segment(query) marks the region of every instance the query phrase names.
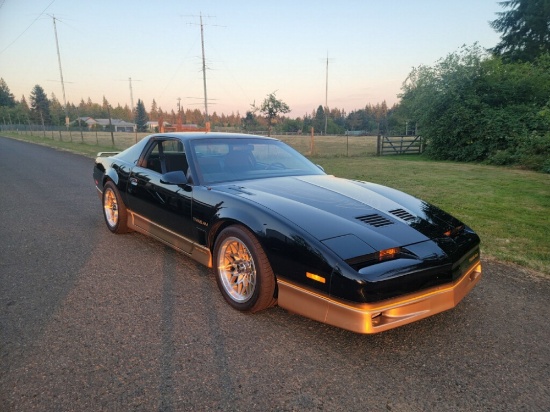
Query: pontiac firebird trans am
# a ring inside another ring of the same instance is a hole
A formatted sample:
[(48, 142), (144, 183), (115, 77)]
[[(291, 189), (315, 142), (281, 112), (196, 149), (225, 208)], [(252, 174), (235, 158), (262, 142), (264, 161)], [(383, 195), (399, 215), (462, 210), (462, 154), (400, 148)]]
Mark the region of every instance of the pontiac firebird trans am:
[(170, 133), (150, 135), (123, 152), (98, 153), (93, 174), (108, 229), (115, 234), (136, 230), (162, 242), (215, 270), (217, 283), (223, 296), (230, 306), (241, 311), (256, 312), (276, 304), (290, 311), (318, 321), (359, 333), (377, 333), (421, 319), (454, 307), (471, 290), (481, 277), (479, 238), (468, 226), (436, 207), (399, 191), (373, 183), (343, 179), (325, 174), (323, 170), (277, 139), (259, 136), (213, 133)]

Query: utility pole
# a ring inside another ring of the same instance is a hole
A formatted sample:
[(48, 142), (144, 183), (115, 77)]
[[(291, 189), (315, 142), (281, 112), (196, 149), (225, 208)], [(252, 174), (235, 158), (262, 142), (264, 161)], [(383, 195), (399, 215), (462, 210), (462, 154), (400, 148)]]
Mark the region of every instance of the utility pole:
[(325, 135), (327, 135), (328, 117), (328, 69), (329, 61), (328, 56), (328, 52), (327, 50), (326, 67), (326, 82), (325, 101), (325, 127), (324, 131)]
[(132, 80), (130, 76), (129, 78), (129, 85), (131, 101), (131, 106), (132, 114), (134, 111), (134, 101), (133, 97)]
[(204, 95), (205, 117), (205, 122), (209, 122), (208, 105), (207, 93), (206, 76), (205, 51), (204, 48), (204, 33), (202, 17), (202, 13), (200, 13), (200, 21), (201, 35), (202, 57), (203, 84), (204, 90)]
[(59, 48), (57, 32), (56, 27), (56, 20), (54, 16), (52, 15), (54, 29), (56, 44), (57, 54), (60, 74), (60, 78), (62, 87), (63, 100), (64, 104), (65, 118), (66, 127), (68, 128), (69, 124), (69, 119), (67, 107), (65, 91), (63, 75)]
[[(199, 14), (200, 21), (201, 39), (202, 61), (203, 83), (204, 103), (205, 121), (205, 125), (208, 131), (209, 129), (209, 124), (208, 101), (207, 87), (206, 74), (206, 66), (204, 32), (204, 26), (202, 13)], [(189, 97), (194, 99), (196, 97)], [(212, 17), (210, 16), (204, 16), (207, 17)], [(191, 17), (196, 17), (195, 15)]]

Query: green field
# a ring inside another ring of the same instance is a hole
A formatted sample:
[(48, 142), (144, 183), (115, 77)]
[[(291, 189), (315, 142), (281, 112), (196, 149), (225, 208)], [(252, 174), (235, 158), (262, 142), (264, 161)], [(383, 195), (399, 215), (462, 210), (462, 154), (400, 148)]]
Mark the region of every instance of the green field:
[[(281, 138), (309, 157), (313, 161), (323, 166), (327, 173), (346, 178), (370, 181), (394, 187), (430, 202), (451, 213), (476, 230), (481, 237), (483, 258), (513, 263), (550, 276), (550, 175), (514, 169), (473, 164), (425, 161), (419, 156), (393, 156), (379, 157), (373, 156), (376, 150), (376, 138), (315, 137), (314, 156), (311, 156), (311, 140), (309, 136), (294, 136)], [(95, 142), (93, 135), (81, 140), (79, 134), (73, 136), (73, 143), (54, 138), (38, 136), (21, 134), (10, 134), (14, 137), (81, 153), (92, 157), (99, 151), (112, 150), (110, 134)], [(135, 142), (135, 134), (120, 133), (115, 135), (116, 148), (122, 149)]]

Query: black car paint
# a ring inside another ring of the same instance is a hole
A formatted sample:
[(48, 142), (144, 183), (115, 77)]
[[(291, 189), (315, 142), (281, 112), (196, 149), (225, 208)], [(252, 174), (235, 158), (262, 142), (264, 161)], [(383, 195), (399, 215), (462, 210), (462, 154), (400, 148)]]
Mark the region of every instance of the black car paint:
[[(201, 185), (194, 160), (189, 158), (188, 184), (174, 185), (161, 183), (162, 174), (143, 168), (140, 163), (147, 148), (148, 141), (142, 142), (127, 151), (110, 158), (98, 157), (94, 172), (94, 177), (101, 191), (106, 179), (114, 180), (128, 208), (212, 250), (217, 233), (226, 225), (236, 223), (244, 224), (256, 235), (267, 255), (276, 276), (319, 291), (329, 296), (354, 302), (375, 302), (434, 286), (451, 282), (463, 272), (465, 260), (479, 252), (479, 237), (467, 227), (449, 238), (444, 232), (464, 225), (455, 218), (435, 207), (404, 193), (382, 186), (370, 183), (350, 181), (325, 175), (311, 176), (283, 177), (206, 185)], [(404, 248), (396, 259), (374, 263), (370, 260), (374, 252), (394, 247)], [(359, 218), (374, 213), (387, 223), (380, 227), (370, 226)], [(312, 272), (327, 279), (327, 283), (320, 283), (305, 277), (306, 272)], [(189, 140), (183, 139), (186, 150), (189, 154)], [(402, 212), (391, 214), (394, 210), (407, 211), (404, 219)], [(174, 137), (153, 137), (154, 140)], [(138, 149), (143, 153), (136, 157)]]

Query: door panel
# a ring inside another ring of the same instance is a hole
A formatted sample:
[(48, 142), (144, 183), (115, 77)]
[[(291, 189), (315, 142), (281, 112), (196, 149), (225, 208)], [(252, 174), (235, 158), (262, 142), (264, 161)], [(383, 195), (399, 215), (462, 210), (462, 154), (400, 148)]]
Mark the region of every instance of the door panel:
[[(162, 172), (168, 172), (182, 169), (187, 174), (187, 161), (180, 141), (164, 140), (159, 140), (151, 149), (140, 166), (134, 167), (129, 178), (128, 189), (128, 204), (130, 209), (137, 214), (154, 223), (179, 235), (194, 241), (192, 228), (191, 209), (193, 193), (192, 186), (188, 185), (170, 185), (161, 183)], [(145, 221), (137, 222), (135, 224), (148, 226), (147, 230), (151, 231), (150, 224)]]

